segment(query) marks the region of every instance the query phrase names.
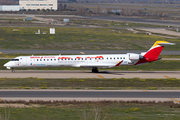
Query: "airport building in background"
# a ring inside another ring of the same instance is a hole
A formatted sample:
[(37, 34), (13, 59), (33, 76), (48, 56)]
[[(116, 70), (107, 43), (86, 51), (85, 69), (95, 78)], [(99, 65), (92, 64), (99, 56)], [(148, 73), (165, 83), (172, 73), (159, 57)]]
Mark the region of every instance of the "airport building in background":
[(57, 10), (57, 2), (58, 4), (57, 0), (19, 0), (20, 9), (22, 10), (26, 9), (26, 10), (30, 9), (33, 10), (42, 9), (40, 10), (44, 9)]
[(20, 11), (20, 6), (18, 5), (0, 5), (0, 11)]

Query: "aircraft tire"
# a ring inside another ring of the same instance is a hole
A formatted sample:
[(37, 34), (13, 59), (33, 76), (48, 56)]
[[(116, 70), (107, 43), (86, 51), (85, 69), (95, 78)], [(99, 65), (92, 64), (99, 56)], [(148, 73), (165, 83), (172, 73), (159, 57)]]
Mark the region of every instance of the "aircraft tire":
[(93, 74), (94, 73), (97, 73), (100, 72), (96, 69), (92, 69)]

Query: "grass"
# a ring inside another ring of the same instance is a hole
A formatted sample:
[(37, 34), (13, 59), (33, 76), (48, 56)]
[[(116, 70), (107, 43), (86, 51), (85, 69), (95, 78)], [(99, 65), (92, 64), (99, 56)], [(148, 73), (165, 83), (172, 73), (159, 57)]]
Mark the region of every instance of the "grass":
[(147, 79), (133, 78), (129, 79), (125, 78), (115, 78), (109, 79), (87, 78), (81, 79), (77, 78), (65, 79), (53, 79), (33, 78), (0, 78), (0, 88), (2, 89), (6, 89), (10, 88), (15, 89), (59, 89), (95, 89), (100, 90), (115, 89), (136, 89), (145, 90), (143, 89), (149, 90), (153, 90), (172, 89), (180, 89), (180, 79), (173, 78), (165, 79)]
[(180, 61), (178, 60), (159, 60), (161, 61), (156, 61), (154, 62), (141, 65), (131, 66), (123, 66), (111, 68), (109, 69), (118, 70), (135, 70), (150, 71), (178, 71), (180, 70), (179, 65), (180, 65)]
[[(172, 102), (167, 102), (163, 103), (161, 102), (157, 103), (153, 102), (131, 101), (105, 101), (99, 102), (89, 101), (84, 102), (72, 101), (68, 102), (64, 101), (54, 101), (54, 103), (47, 101), (48, 102), (43, 102), (43, 104), (39, 103), (42, 101), (37, 101), (35, 102), (31, 101), (24, 108), (20, 107), (21, 108), (9, 107), (0, 107), (0, 114), (4, 115), (9, 113), (5, 113), (5, 108), (7, 112), (9, 109), (10, 119), (13, 120), (25, 120), (23, 119), (30, 120), (37, 120), (41, 119), (50, 120), (50, 119), (57, 120), (61, 119), (65, 120), (85, 120), (85, 118), (87, 118), (86, 120), (90, 120), (95, 119), (95, 116), (99, 116), (102, 118), (100, 119), (107, 118), (103, 120), (116, 120), (120, 119), (123, 120), (130, 120), (134, 119), (141, 120), (147, 119), (145, 120), (152, 120), (152, 118), (156, 120), (163, 119), (163, 120), (176, 119), (180, 119), (179, 110), (180, 105), (176, 105)], [(33, 103), (37, 104), (39, 106), (37, 107), (30, 107), (34, 104)], [(12, 102), (17, 104), (18, 106), (18, 101), (13, 102), (12, 100)], [(9, 105), (11, 106), (11, 101)]]
[[(8, 58), (6, 59), (14, 58), (18, 56), (32, 56), (32, 54), (22, 54), (18, 53), (14, 54), (5, 53), (1, 53), (0, 56), (0, 58)], [(159, 55), (163, 58), (180, 58), (180, 55)], [(51, 55), (58, 55), (56, 54), (34, 54), (34, 56), (45, 56), (48, 55), (46, 56)], [(75, 54), (61, 54), (64, 55), (77, 55)], [(78, 55), (79, 55), (79, 54), (78, 53)]]
[(180, 55), (161, 55), (162, 58), (180, 58)]
[[(56, 28), (56, 33), (55, 35), (45, 34), (47, 35), (40, 34), (42, 35), (36, 35), (35, 32), (36, 32), (38, 28), (32, 27), (27, 27), (29, 28), (23, 27), (16, 28), (14, 27), (1, 27), (0, 30), (0, 49), (51, 49), (72, 50), (125, 50), (147, 50), (153, 45), (155, 41), (162, 40), (164, 40), (175, 43), (177, 44), (174, 46), (169, 46), (165, 47), (165, 50), (180, 50), (180, 46), (179, 48), (180, 43), (179, 39), (171, 40), (173, 39), (166, 39), (161, 37), (155, 36), (150, 36), (143, 34), (134, 34), (131, 32), (124, 29), (101, 28), (66, 28), (60, 27), (62, 28)], [(39, 27), (43, 33), (43, 31), (49, 33), (49, 28), (43, 28)], [(18, 29), (18, 31), (13, 31), (13, 29)], [(121, 33), (118, 32), (121, 31)]]

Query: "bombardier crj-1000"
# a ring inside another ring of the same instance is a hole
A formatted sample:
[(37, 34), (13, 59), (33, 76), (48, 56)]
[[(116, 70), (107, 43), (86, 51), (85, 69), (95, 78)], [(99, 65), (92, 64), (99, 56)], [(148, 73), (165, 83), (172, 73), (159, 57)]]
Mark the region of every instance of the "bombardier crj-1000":
[(61, 55), (53, 56), (55, 55), (49, 56), (20, 56), (15, 58), (8, 62), (4, 65), (8, 69), (12, 69), (12, 72), (15, 72), (14, 68), (29, 68), (48, 67), (72, 67), (91, 68), (92, 70), (92, 72), (98, 72), (98, 68), (109, 68), (119, 66), (125, 66), (138, 65), (150, 62), (156, 61), (162, 59), (159, 56), (165, 45), (174, 45), (174, 43), (170, 43), (165, 41), (156, 41), (152, 47), (146, 52), (144, 52), (140, 54), (133, 53), (121, 54), (111, 54), (91, 55)]

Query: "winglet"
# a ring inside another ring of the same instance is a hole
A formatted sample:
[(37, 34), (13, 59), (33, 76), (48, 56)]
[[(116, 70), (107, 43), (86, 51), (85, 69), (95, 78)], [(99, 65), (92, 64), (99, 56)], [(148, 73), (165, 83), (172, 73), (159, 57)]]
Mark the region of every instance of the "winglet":
[(114, 66), (120, 66), (120, 65), (123, 61), (124, 60), (121, 61), (117, 64)]

